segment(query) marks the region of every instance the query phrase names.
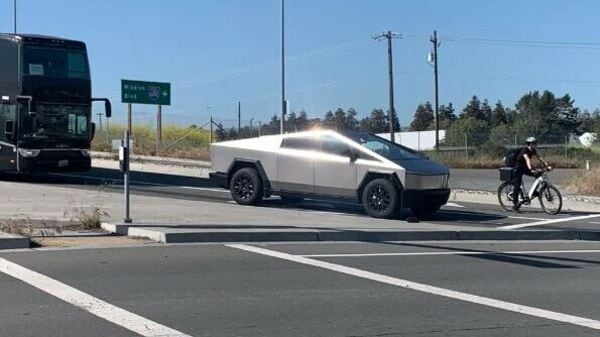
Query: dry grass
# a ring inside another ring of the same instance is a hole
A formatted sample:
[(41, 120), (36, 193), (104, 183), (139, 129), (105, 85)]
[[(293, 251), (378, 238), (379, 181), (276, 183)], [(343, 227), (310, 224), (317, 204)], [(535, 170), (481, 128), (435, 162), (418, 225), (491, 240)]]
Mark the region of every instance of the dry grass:
[(0, 231), (11, 234), (22, 235), (20, 236), (31, 237), (33, 234), (33, 229), (30, 223), (27, 219), (5, 219), (0, 225)]
[(600, 167), (587, 171), (582, 175), (578, 175), (573, 177), (567, 181), (566, 186), (569, 191), (575, 193), (585, 195), (589, 195), (600, 196)]
[[(208, 147), (209, 143), (209, 132), (205, 130), (179, 126), (174, 125), (170, 125), (163, 128), (163, 144), (157, 151), (156, 142), (156, 133), (155, 126), (151, 125), (137, 125), (133, 127), (132, 137), (133, 141), (133, 154), (181, 158), (203, 160), (207, 160), (209, 157)], [(98, 130), (92, 144), (92, 150), (107, 152), (112, 152), (112, 140), (117, 139), (122, 139), (124, 127), (121, 125), (111, 125), (109, 134), (107, 135), (105, 130)]]
[(77, 209), (74, 213), (74, 220), (76, 220), (77, 224), (74, 228), (85, 230), (101, 230), (102, 217), (108, 217), (109, 215), (107, 212), (98, 207), (93, 207), (90, 209)]

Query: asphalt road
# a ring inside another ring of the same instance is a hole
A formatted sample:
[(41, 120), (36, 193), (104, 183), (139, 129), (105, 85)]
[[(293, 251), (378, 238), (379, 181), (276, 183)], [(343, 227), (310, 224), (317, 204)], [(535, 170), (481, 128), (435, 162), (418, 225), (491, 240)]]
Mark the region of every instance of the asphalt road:
[(598, 336), (600, 327), (599, 282), (600, 244), (586, 242), (502, 243), (389, 243), (385, 243), (221, 245), (190, 245), (0, 253), (0, 323), (2, 336), (138, 336), (131, 329), (149, 329), (148, 337), (159, 328), (177, 332), (174, 336), (540, 336)]

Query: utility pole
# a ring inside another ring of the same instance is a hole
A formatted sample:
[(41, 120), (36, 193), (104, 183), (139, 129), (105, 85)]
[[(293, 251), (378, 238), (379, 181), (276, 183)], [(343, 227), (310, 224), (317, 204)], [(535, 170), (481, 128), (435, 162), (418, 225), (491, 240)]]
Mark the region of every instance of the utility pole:
[(434, 31), (433, 36), (429, 39), (433, 44), (433, 50), (432, 55), (434, 71), (434, 77), (435, 99), (435, 122), (436, 120), (435, 144), (436, 150), (439, 151), (439, 132), (440, 126), (439, 119), (440, 121), (439, 114), (439, 101), (438, 78), (438, 48), (440, 44), (437, 37), (437, 31)]
[(211, 115), (210, 120), (210, 128), (209, 139), (209, 143), (212, 144), (213, 142), (213, 119)]
[(99, 118), (99, 130), (103, 130), (102, 125), (102, 115), (104, 114), (100, 113), (97, 113), (97, 115)]
[(285, 129), (285, 116), (287, 112), (286, 110), (287, 106), (285, 98), (285, 0), (281, 0), (281, 91), (282, 89), (281, 98), (281, 114), (280, 129), (280, 133), (283, 134)]
[(242, 102), (238, 101), (238, 137), (240, 137), (241, 131), (241, 103)]
[(389, 31), (388, 31), (374, 37), (372, 38), (378, 41), (385, 39), (387, 39), (388, 45), (388, 60), (389, 82), (389, 109), (390, 141), (395, 142), (394, 125), (394, 118), (395, 114), (394, 101), (393, 76), (392, 48), (392, 38), (401, 38), (403, 35)]
[(14, 33), (16, 36), (17, 32), (17, 0), (14, 0), (13, 4), (14, 14), (13, 12), (14, 28)]

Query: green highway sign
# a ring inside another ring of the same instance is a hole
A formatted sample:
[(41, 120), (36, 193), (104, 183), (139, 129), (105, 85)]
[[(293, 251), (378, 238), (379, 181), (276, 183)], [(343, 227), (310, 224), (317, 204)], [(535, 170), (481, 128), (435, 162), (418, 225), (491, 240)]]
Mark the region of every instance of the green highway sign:
[(171, 101), (171, 87), (170, 83), (154, 82), (127, 80), (121, 80), (121, 87), (122, 103), (144, 104), (161, 105), (170, 105)]

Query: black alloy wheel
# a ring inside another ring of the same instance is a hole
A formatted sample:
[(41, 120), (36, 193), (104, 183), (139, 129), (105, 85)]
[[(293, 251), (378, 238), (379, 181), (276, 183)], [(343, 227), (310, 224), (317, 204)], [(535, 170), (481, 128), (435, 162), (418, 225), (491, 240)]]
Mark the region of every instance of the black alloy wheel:
[(393, 183), (388, 179), (378, 178), (371, 181), (365, 186), (362, 197), (363, 206), (366, 212), (371, 216), (375, 218), (390, 218), (395, 215), (398, 205), (398, 198), (397, 191)]
[(242, 168), (235, 172), (231, 180), (230, 189), (233, 198), (238, 204), (247, 205), (254, 205), (262, 200), (264, 191), (263, 190), (262, 182), (257, 172), (254, 168)]

